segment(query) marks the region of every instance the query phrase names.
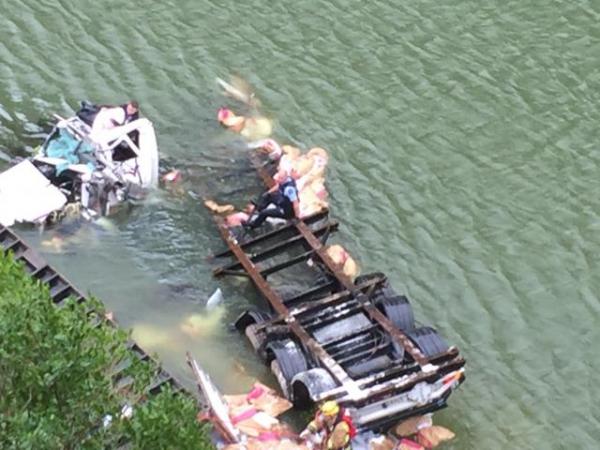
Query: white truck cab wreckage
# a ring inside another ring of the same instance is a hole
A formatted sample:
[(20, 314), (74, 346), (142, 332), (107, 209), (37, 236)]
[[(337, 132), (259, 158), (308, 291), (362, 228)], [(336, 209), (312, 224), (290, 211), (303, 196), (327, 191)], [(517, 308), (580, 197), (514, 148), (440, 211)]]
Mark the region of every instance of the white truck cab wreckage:
[[(0, 174), (0, 224), (11, 227), (16, 221), (41, 224), (58, 220), (69, 211), (79, 212), (86, 218), (108, 215), (119, 205), (129, 200), (141, 199), (152, 188), (158, 185), (158, 154), (156, 137), (152, 123), (147, 118), (140, 118), (101, 132), (91, 132), (94, 114), (79, 114), (67, 119), (54, 115), (58, 121), (35, 156), (22, 161)], [(82, 108), (94, 109), (98, 112), (101, 108), (84, 103)]]

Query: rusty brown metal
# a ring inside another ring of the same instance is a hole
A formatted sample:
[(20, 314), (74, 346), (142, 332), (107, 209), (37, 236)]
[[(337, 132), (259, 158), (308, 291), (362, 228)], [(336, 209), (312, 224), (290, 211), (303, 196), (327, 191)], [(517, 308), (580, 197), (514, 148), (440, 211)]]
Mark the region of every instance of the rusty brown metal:
[[(396, 377), (401, 377), (408, 374), (416, 372), (420, 372), (420, 366), (416, 363), (410, 364), (400, 364), (394, 365), (386, 369), (363, 378), (357, 381), (358, 386), (362, 389), (382, 382), (382, 381)], [(432, 362), (438, 365), (450, 361), (456, 361), (459, 356), (458, 348), (454, 347), (450, 347), (447, 351), (433, 358), (432, 357)], [(327, 396), (336, 396), (344, 394), (346, 393), (342, 387), (337, 387), (327, 392)]]
[[(432, 380), (464, 365), (464, 359), (458, 355), (458, 351), (454, 346), (442, 354), (425, 357), (408, 336), (395, 326), (376, 306), (371, 300), (372, 292), (386, 277), (356, 285), (328, 255), (325, 246), (304, 220), (294, 220), (284, 226), (285, 231), (295, 228), (298, 234), (292, 237), (288, 242), (306, 241), (307, 253), (273, 267), (274, 271), (294, 264), (310, 255), (325, 270), (334, 282), (332, 289), (343, 290), (288, 310), (284, 302), (270, 287), (265, 278), (271, 269), (259, 270), (244, 251), (232, 236), (222, 222), (218, 220), (219, 230), (230, 249), (222, 254), (234, 255), (260, 291), (278, 314), (275, 318), (257, 326), (257, 332), (279, 324), (285, 324), (298, 338), (308, 351), (312, 353), (341, 385), (323, 394), (320, 399), (337, 398), (348, 404), (361, 404), (373, 398), (408, 389), (421, 381)], [(354, 380), (342, 367), (337, 359), (332, 357), (309, 333), (299, 316), (322, 307), (353, 301), (352, 309), (357, 307), (372, 320), (374, 330), (378, 327), (384, 331), (411, 356), (414, 362), (407, 364), (398, 362), (377, 373)], [(254, 165), (267, 188), (273, 186), (274, 181), (264, 166), (259, 164), (251, 157)], [(266, 233), (255, 240), (263, 242), (278, 231)], [(327, 289), (327, 284), (318, 288)], [(323, 214), (328, 215), (326, 209)], [(272, 248), (278, 248), (279, 244)]]
[[(299, 244), (304, 243), (304, 238), (300, 235), (296, 235), (284, 241), (271, 246), (258, 252), (251, 253), (247, 253), (250, 260), (254, 263), (259, 262)], [(321, 224), (312, 231), (315, 236), (319, 236), (329, 232), (337, 230), (339, 223), (334, 220), (323, 224)], [(216, 276), (220, 275), (224, 272), (237, 269), (241, 267), (241, 263), (237, 261), (214, 270), (213, 273)]]
[(308, 260), (314, 255), (313, 249), (308, 251), (300, 254), (283, 262), (269, 267), (261, 270), (261, 274), (265, 277), (271, 274)]
[(317, 401), (335, 398), (344, 404), (354, 404), (361, 403), (368, 399), (371, 400), (377, 397), (382, 397), (389, 393), (402, 391), (410, 388), (420, 382), (431, 381), (439, 378), (440, 374), (445, 374), (461, 368), (466, 363), (463, 357), (459, 356), (451, 360), (441, 364), (434, 370), (428, 372), (420, 371), (407, 378), (403, 377), (395, 378), (384, 382), (378, 383), (370, 387), (366, 387), (362, 379), (357, 382), (362, 394), (360, 399), (353, 398), (342, 388), (335, 388), (319, 395)]
[(335, 291), (337, 287), (337, 281), (330, 280), (324, 283), (318, 284), (312, 286), (306, 290), (295, 295), (291, 297), (285, 297), (284, 300), (285, 304), (288, 306), (297, 304), (302, 303), (310, 299), (315, 300), (321, 297), (317, 297), (321, 294), (321, 296), (328, 295)]

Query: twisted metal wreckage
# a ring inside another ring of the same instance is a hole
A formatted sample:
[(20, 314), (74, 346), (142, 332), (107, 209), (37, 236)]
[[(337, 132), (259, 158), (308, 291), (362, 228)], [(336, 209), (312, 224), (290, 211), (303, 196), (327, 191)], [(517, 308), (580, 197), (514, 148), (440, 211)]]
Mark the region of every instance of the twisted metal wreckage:
[[(396, 292), (382, 272), (362, 275), (353, 280), (347, 277), (326, 252), (326, 242), (333, 232), (338, 231), (339, 223), (329, 217), (329, 211), (325, 209), (316, 214), (257, 234), (241, 236), (226, 226), (222, 217), (214, 216), (219, 231), (228, 249), (214, 256), (233, 260), (213, 270), (216, 277), (228, 275), (249, 277), (266, 301), (267, 308), (248, 310), (237, 319), (234, 326), (246, 335), (254, 349), (275, 375), (285, 396), (297, 406), (304, 407), (313, 402), (335, 400), (349, 411), (358, 430), (382, 430), (406, 418), (432, 412), (445, 407), (450, 395), (465, 379), (464, 370), (465, 361), (456, 347), (448, 345), (432, 327), (416, 325), (409, 298)], [(317, 271), (317, 281), (300, 292), (284, 296), (280, 288), (268, 282), (267, 277), (282, 274), (287, 270)], [(269, 187), (274, 183), (267, 166), (255, 154), (252, 161), (265, 184)]]
[(148, 190), (157, 186), (159, 157), (154, 127), (148, 119), (141, 118), (99, 133), (93, 133), (92, 122), (100, 107), (84, 103), (77, 115), (66, 119), (54, 114), (57, 122), (35, 155), (18, 162), (0, 174), (0, 225), (11, 226), (16, 222), (43, 224), (57, 221), (66, 215), (79, 214), (86, 218), (108, 215), (128, 200), (136, 200), (145, 196)]

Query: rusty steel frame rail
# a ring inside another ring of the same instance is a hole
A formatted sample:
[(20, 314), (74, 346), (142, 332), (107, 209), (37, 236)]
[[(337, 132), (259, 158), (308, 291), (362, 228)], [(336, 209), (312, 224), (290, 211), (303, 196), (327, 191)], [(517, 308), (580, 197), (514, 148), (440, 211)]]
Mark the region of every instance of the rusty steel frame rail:
[[(418, 375), (427, 377), (439, 375), (440, 373), (444, 374), (464, 365), (464, 359), (459, 354), (457, 347), (450, 347), (447, 351), (439, 355), (432, 357), (431, 360), (439, 366), (437, 371), (433, 372), (424, 372), (419, 370), (420, 366), (415, 362), (409, 365), (395, 365), (381, 371), (362, 378), (357, 380), (357, 384), (361, 390), (363, 389), (381, 387), (377, 390), (377, 394), (384, 395), (390, 391), (395, 389), (395, 385), (385, 384), (389, 381), (399, 377), (407, 383), (402, 386), (410, 387), (417, 383), (414, 378)], [(342, 385), (320, 394), (317, 401), (334, 398), (339, 398), (347, 394)], [(422, 377), (417, 379), (422, 381)], [(370, 394), (375, 394), (372, 390)]]
[[(410, 339), (401, 331), (380, 311), (370, 302), (368, 298), (358, 290), (350, 278), (343, 274), (340, 267), (334, 263), (332, 259), (325, 252), (324, 246), (314, 235), (312, 231), (302, 220), (293, 222), (297, 230), (309, 244), (334, 277), (339, 281), (341, 285), (351, 292), (357, 294), (357, 299), (362, 303), (364, 311), (368, 314), (370, 318), (380, 324), (385, 331), (389, 333), (396, 342), (403, 347), (405, 351), (411, 355), (416, 362), (420, 365), (422, 370), (430, 372), (433, 368), (430, 366), (429, 361)], [(264, 166), (257, 163), (256, 159), (251, 157), (252, 163), (258, 172), (265, 185), (270, 188), (274, 185), (274, 181), (264, 168)]]
[[(428, 382), (434, 380), (441, 374), (446, 374), (459, 369), (464, 366), (465, 360), (460, 356), (449, 361), (441, 363), (435, 371), (428, 372), (424, 371), (378, 383), (370, 387), (363, 387), (361, 382), (364, 380), (359, 380), (359, 389), (361, 389), (362, 398), (358, 402), (368, 399), (373, 399), (377, 397), (382, 397), (391, 392), (397, 392), (407, 390), (421, 382)], [(341, 389), (336, 388), (318, 395), (317, 401), (331, 399), (334, 395), (334, 391), (341, 396), (336, 398), (340, 403), (357, 403), (357, 401)]]

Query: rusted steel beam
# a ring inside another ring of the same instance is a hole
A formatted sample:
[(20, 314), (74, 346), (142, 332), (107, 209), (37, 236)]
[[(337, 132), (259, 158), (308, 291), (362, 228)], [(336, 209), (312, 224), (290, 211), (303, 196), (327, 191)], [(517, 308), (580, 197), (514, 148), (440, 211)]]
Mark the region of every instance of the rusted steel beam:
[[(291, 247), (304, 242), (304, 237), (301, 235), (296, 235), (284, 241), (271, 246), (268, 248), (248, 255), (251, 261), (255, 263), (262, 261), (280, 253)], [(317, 237), (331, 231), (336, 231), (340, 224), (334, 220), (318, 226), (313, 232)], [(221, 270), (233, 270), (241, 267), (241, 263), (237, 261), (227, 265), (222, 266)], [(220, 272), (218, 268), (216, 272)]]
[[(355, 330), (345, 335), (339, 337), (325, 344), (326, 349), (332, 353), (337, 353), (342, 351), (345, 347), (352, 348), (356, 343), (356, 339), (362, 336), (366, 336), (371, 335), (374, 331), (379, 329), (379, 324), (372, 324), (371, 326), (366, 328)], [(345, 344), (341, 347), (340, 344)]]
[[(304, 243), (304, 237), (300, 235), (297, 235), (283, 242), (274, 245), (257, 253), (251, 254), (251, 261), (256, 262), (265, 259), (273, 255), (275, 255), (288, 248), (298, 243)], [(339, 228), (339, 222), (335, 220), (332, 220), (320, 225), (312, 231), (318, 237), (330, 232), (335, 231)]]
[(243, 267), (250, 276), (256, 286), (277, 313), (285, 317), (287, 324), (292, 332), (296, 335), (302, 344), (316, 356), (323, 366), (340, 384), (344, 386), (344, 392), (349, 392), (353, 395), (359, 395), (359, 392), (354, 381), (348, 375), (344, 370), (323, 348), (317, 341), (312, 338), (296, 320), (294, 317), (289, 315), (289, 311), (277, 293), (273, 290), (242, 249), (237, 245), (236, 241), (219, 216), (215, 218), (220, 234), (232, 252), (242, 264)]
[(230, 270), (222, 268), (218, 268), (213, 271), (213, 275), (216, 277), (225, 276), (235, 276), (248, 277), (248, 275), (245, 271), (241, 270)]
[(341, 304), (336, 308), (322, 311), (316, 316), (312, 317), (308, 320), (302, 322), (303, 326), (309, 330), (313, 328), (320, 328), (352, 315), (357, 315), (360, 311), (361, 305), (353, 299), (352, 300)]
[[(243, 249), (247, 249), (250, 247), (287, 232), (296, 232), (294, 225), (291, 222), (282, 226), (244, 242), (237, 243)], [(303, 219), (306, 224), (310, 225), (323, 219), (328, 216), (328, 210), (324, 210)], [(213, 255), (214, 258), (218, 258), (222, 257), (231, 256), (232, 252), (228, 249)]]
[[(349, 356), (364, 349), (372, 347), (381, 341), (381, 336), (372, 333), (373, 329), (369, 329), (358, 333), (354, 336), (346, 337), (350, 345), (343, 345), (333, 348), (328, 345), (325, 346), (329, 353), (337, 359)], [(389, 341), (387, 343), (389, 346)]]
[[(398, 392), (402, 390), (407, 390), (421, 382), (431, 382), (436, 380), (442, 375), (461, 368), (466, 363), (463, 357), (458, 357), (450, 361), (437, 366), (434, 371), (421, 371), (417, 372), (407, 380), (402, 377), (393, 379), (386, 382), (375, 385), (362, 391), (364, 398), (372, 400), (379, 397), (383, 397), (391, 392)], [(344, 395), (339, 401), (345, 404), (355, 402), (350, 395)]]
[(376, 344), (375, 346), (371, 345), (370, 346), (365, 344), (358, 346), (353, 350), (352, 354), (344, 356), (336, 355), (336, 359), (341, 365), (346, 366), (358, 363), (361, 359), (365, 359), (387, 353), (389, 350), (390, 342), (383, 342), (385, 343)]

